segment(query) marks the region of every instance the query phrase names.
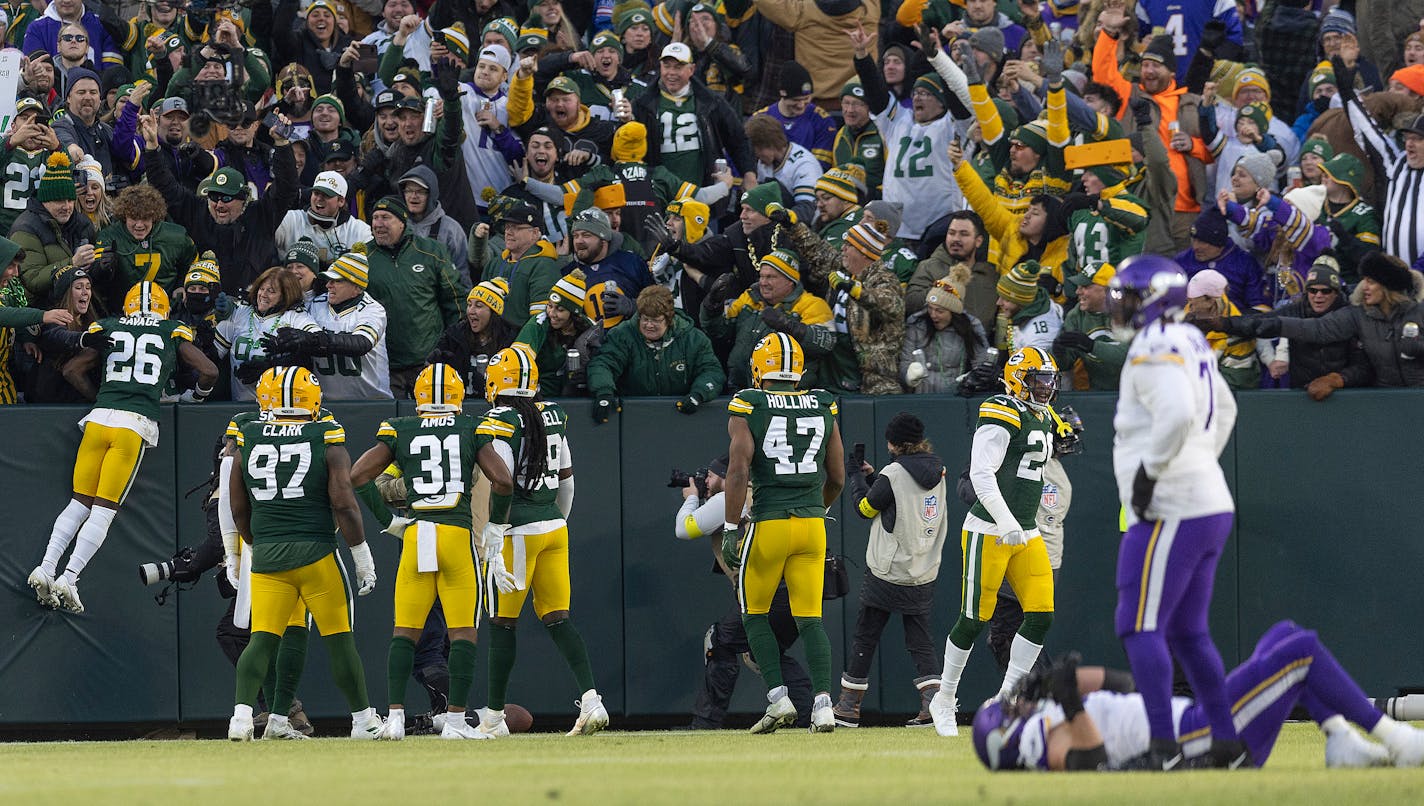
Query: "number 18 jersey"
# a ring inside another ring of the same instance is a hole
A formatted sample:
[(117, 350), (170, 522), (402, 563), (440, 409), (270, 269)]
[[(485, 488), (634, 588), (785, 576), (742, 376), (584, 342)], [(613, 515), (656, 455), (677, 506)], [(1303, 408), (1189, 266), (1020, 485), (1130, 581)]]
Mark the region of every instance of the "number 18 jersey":
[(475, 477), (477, 418), (463, 414), (434, 414), (393, 418), (380, 423), (376, 439), (391, 449), (405, 485), (407, 501), (414, 517), (420, 520), (449, 525), (469, 530), (472, 524), (468, 494)]
[(755, 522), (793, 517), (824, 517), (823, 491), (825, 480), (823, 462), (826, 441), (834, 430), (838, 408), (833, 396), (822, 389), (785, 393), (746, 388), (736, 394), (727, 407), (731, 415), (744, 418), (751, 432), (755, 446), (750, 468), (752, 495), (751, 520)]
[[(1050, 459), (1054, 424), (1050, 415), (1038, 412), (1026, 403), (1008, 395), (996, 395), (984, 400), (979, 409), (977, 427), (1002, 428), (1009, 433), (1009, 440), (1003, 461), (995, 475), (999, 491), (1017, 523), (1024, 530), (1036, 529), (1036, 517), (1043, 491), (1042, 467)], [(977, 501), (970, 510), (970, 516), (993, 524), (995, 518)]]

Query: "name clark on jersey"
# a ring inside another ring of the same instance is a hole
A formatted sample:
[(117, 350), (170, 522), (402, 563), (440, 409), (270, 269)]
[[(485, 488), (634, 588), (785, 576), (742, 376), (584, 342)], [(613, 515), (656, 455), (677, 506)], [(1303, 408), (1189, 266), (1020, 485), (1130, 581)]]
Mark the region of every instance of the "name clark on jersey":
[(766, 402), (769, 408), (790, 409), (820, 409), (819, 402), (814, 395), (781, 395), (771, 394), (766, 396)]
[(298, 436), (302, 434), (302, 424), (268, 424), (263, 426), (262, 431), (263, 436), (281, 437), (294, 436)]

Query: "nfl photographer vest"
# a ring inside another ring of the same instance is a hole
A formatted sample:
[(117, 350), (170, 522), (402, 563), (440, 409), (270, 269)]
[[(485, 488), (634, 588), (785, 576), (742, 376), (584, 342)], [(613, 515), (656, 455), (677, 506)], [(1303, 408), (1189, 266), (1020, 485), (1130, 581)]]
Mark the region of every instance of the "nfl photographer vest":
[(933, 582), (937, 577), (947, 530), (946, 482), (942, 474), (935, 487), (925, 490), (902, 465), (892, 462), (880, 470), (880, 475), (889, 482), (894, 493), (896, 520), (894, 531), (886, 531), (880, 516), (873, 518), (866, 554), (866, 565), (876, 577), (893, 584), (909, 586)]

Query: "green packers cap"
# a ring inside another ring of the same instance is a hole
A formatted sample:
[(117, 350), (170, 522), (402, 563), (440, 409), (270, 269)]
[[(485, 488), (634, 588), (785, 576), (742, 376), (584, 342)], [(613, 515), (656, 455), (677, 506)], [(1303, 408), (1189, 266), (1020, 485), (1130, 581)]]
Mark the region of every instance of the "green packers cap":
[(560, 75), (549, 82), (545, 89), (544, 94), (546, 97), (552, 93), (560, 93), (578, 95), (579, 91), (577, 84), (569, 77), (565, 75)]
[(247, 187), (245, 178), (239, 171), (231, 167), (224, 167), (219, 169), (200, 184), (198, 189), (199, 195), (218, 194), (243, 198), (247, 197)]

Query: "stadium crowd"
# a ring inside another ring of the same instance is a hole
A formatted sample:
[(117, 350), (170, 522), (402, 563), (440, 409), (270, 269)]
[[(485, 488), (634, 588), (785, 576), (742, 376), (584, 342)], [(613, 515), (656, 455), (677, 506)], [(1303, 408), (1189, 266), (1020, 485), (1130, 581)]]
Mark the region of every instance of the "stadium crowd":
[[(1303, 388), (1317, 400), (1342, 387), (1423, 385), (1424, 250), (1424, 3), (1404, 2), (1363, 31), (1357, 21), (1373, 0), (1163, 3), (1156, 0), (905, 0), (666, 0), (434, 0), (145, 2), (127, 19), (112, 5), (60, 0), (3, 5), (4, 43), (22, 53), (19, 95), (4, 134), (0, 310), (0, 402), (83, 402), (101, 368), (75, 360), (88, 325), (118, 310), (135, 281), (157, 281), (222, 375), (213, 399), (249, 400), (264, 368), (298, 362), (318, 373), (328, 400), (408, 397), (419, 370), (436, 359), (456, 366), (477, 390), (489, 357), (518, 340), (534, 349), (545, 395), (592, 397), (596, 419), (606, 420), (625, 396), (670, 395), (683, 413), (748, 384), (747, 357), (764, 334), (786, 332), (806, 347), (805, 384), (840, 394), (980, 393), (996, 382), (995, 357), (1028, 345), (1052, 350), (1077, 389), (1115, 390), (1126, 351), (1104, 314), (1113, 266), (1133, 253), (1171, 254), (1191, 276), (1189, 316), (1204, 329), (1232, 388)], [(175, 374), (174, 400), (200, 383), (192, 371)]]

